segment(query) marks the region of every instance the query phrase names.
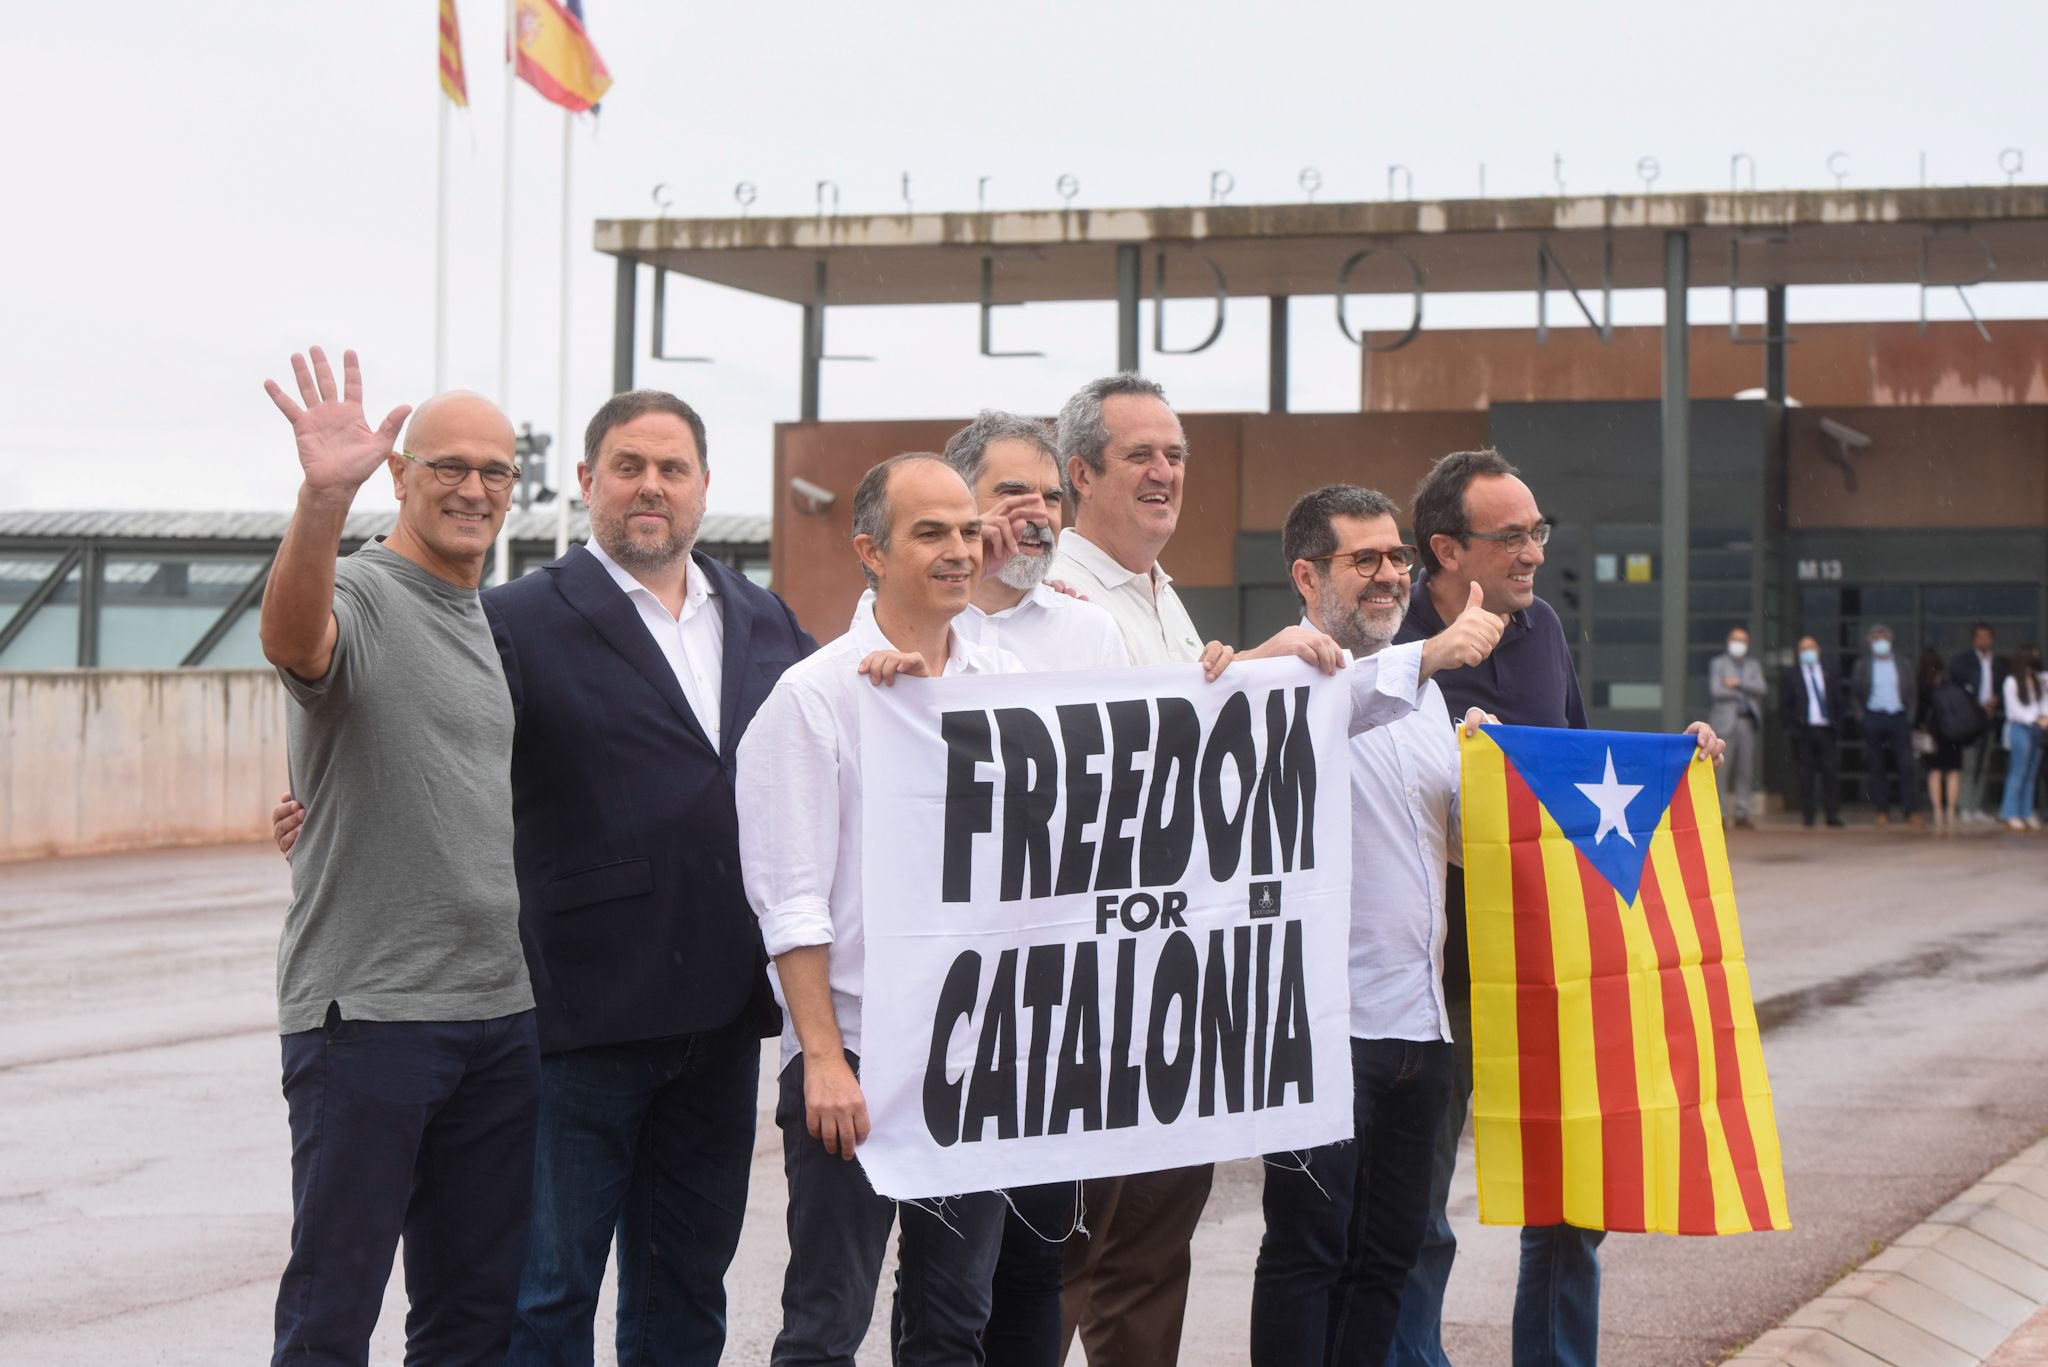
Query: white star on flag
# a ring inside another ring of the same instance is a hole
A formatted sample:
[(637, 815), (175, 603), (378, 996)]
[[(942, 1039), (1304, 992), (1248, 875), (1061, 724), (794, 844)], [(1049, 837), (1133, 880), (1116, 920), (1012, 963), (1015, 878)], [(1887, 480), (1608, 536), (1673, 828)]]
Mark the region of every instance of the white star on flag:
[(1642, 790), (1643, 785), (1617, 783), (1611, 747), (1606, 752), (1604, 775), (1600, 783), (1573, 785), (1598, 808), (1599, 822), (1593, 838), (1596, 847), (1608, 832), (1613, 831), (1634, 847), (1636, 841), (1626, 822), (1626, 808)]

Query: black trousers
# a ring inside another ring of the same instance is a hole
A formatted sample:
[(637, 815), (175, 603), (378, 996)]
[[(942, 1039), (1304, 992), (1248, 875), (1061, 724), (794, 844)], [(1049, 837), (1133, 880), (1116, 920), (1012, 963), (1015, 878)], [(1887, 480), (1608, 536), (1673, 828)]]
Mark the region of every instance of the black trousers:
[(790, 1060), (780, 1076), (776, 1122), (782, 1133), (789, 1196), (786, 1217), (790, 1251), (782, 1297), (783, 1323), (769, 1359), (774, 1367), (851, 1367), (871, 1320), (891, 1226), (899, 1230), (897, 1285), (890, 1326), (893, 1361), (901, 1367), (955, 1367), (981, 1363), (981, 1338), (989, 1311), (989, 1286), (1002, 1235), (1005, 1204), (997, 1192), (962, 1195), (943, 1201), (897, 1203), (874, 1192), (859, 1163), (830, 1154), (807, 1129), (802, 1056)]
[(1061, 1367), (1061, 1302), (1066, 1241), (1078, 1224), (1081, 1183), (1072, 1181), (1011, 1189), (997, 1263), (993, 1273), (991, 1310), (983, 1341), (985, 1367)]
[(501, 1367), (510, 1339), (528, 1227), (540, 1079), (537, 1033), (532, 1010), (486, 1021), (382, 1022), (344, 1020), (332, 1006), (324, 1027), (282, 1036), (283, 1084), (291, 1128), (294, 1216), (289, 1260), (276, 1301), (274, 1366), (360, 1367), (368, 1362), (369, 1344), (402, 1233), (408, 1297), (406, 1361), (443, 1367)]
[(1819, 784), (1821, 804), (1830, 820), (1838, 819), (1840, 804), (1839, 764), (1839, 741), (1833, 729), (1827, 726), (1802, 725), (1790, 729), (1789, 736), (1794, 761), (1800, 810), (1806, 824), (1812, 824), (1815, 816), (1815, 786)]
[(1901, 815), (1911, 817), (1916, 811), (1916, 771), (1911, 746), (1910, 720), (1902, 713), (1869, 713), (1864, 715), (1866, 777), (1871, 804), (1880, 815), (1886, 812), (1890, 802), (1887, 767), (1898, 787)]

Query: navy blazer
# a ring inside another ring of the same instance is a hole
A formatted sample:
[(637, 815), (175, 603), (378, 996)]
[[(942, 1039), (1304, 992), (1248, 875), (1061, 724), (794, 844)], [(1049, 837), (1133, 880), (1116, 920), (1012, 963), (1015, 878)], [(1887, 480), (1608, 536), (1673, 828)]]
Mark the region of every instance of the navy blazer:
[[(1805, 676), (1805, 667), (1795, 661), (1780, 673), (1780, 723), (1787, 732), (1798, 733), (1808, 727), (1808, 688)], [(1842, 730), (1845, 696), (1836, 672), (1823, 663), (1820, 669), (1823, 692), (1822, 702), (1828, 732), (1839, 734)]]
[(693, 569), (708, 576), (724, 623), (720, 747), (713, 747), (632, 601), (580, 544), (554, 563), (482, 595), (517, 717), (512, 776), (520, 920), (544, 1053), (717, 1029), (742, 1020), (764, 1036), (780, 1029), (765, 977), (766, 955), (741, 881), (733, 780), (736, 751), (745, 729), (785, 669), (816, 648), (780, 598), (715, 560), (694, 554)]

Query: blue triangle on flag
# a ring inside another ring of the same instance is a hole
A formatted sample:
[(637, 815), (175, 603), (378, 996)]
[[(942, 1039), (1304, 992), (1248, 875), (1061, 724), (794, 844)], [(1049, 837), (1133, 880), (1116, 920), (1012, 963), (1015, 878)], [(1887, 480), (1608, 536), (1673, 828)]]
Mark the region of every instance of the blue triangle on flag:
[(1698, 746), (1693, 736), (1488, 725), (1484, 732), (1495, 740), (1559, 828), (1628, 903), (1635, 900), (1653, 836)]

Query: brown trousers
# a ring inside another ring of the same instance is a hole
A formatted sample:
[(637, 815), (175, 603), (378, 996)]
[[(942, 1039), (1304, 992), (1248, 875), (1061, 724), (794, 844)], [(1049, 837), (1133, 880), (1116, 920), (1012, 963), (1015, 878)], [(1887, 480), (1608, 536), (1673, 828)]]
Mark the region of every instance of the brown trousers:
[(1190, 1275), (1190, 1242), (1212, 1186), (1213, 1164), (1087, 1181), (1084, 1185), (1086, 1237), (1068, 1240), (1062, 1308), (1061, 1361), (1065, 1360), (1078, 1330), (1089, 1367), (1170, 1367), (1177, 1361)]

